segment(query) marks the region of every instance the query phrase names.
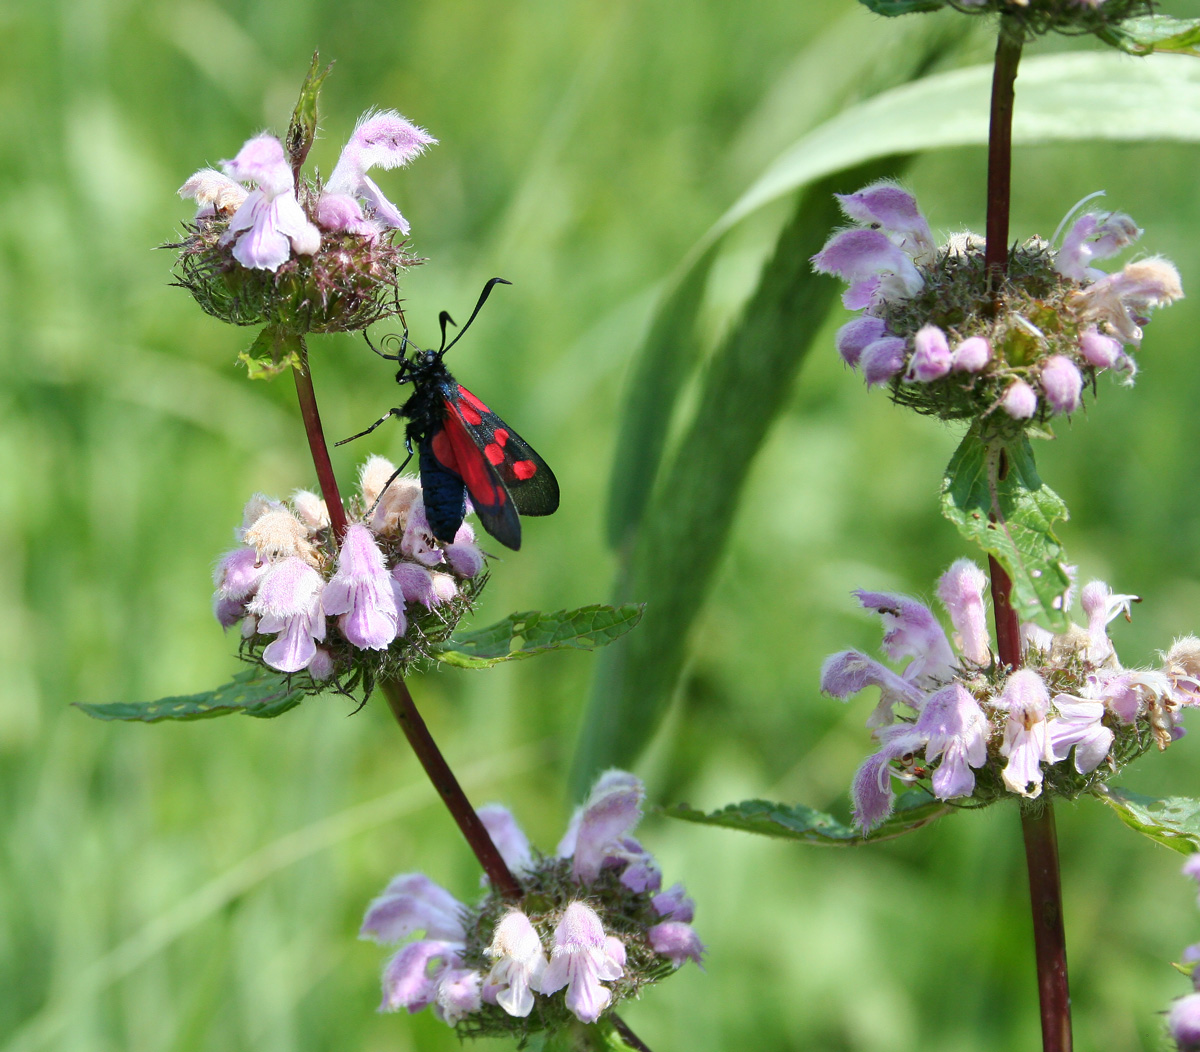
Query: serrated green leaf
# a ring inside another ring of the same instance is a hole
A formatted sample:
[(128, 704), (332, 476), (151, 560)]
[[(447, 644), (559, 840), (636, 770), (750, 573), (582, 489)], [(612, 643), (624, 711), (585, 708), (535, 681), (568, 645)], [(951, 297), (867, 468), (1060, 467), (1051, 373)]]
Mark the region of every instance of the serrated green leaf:
[(491, 626), (454, 637), (434, 651), (433, 657), (444, 663), (461, 667), (484, 668), (504, 661), (528, 658), (547, 651), (568, 648), (589, 650), (605, 646), (629, 632), (642, 619), (643, 605), (630, 603), (617, 607), (599, 604), (545, 614), (538, 611), (515, 613)]
[(914, 13), (925, 13), (938, 10), (946, 6), (946, 0), (858, 0), (865, 6), (876, 14), (891, 17)]
[[(1014, 440), (981, 440), (978, 424), (969, 430), (946, 468), (940, 500), (943, 514), (967, 538), (998, 559), (1013, 581), (1012, 604), (1023, 621), (1040, 616), (1052, 630), (1061, 631), (1068, 627), (1062, 600), (1071, 583), (1066, 567), (1064, 550), (1053, 533), (1054, 522), (1068, 518), (1067, 506), (1038, 476), (1029, 440), (1023, 435)], [(1007, 461), (1007, 473), (1001, 478), (1001, 463)]]
[(256, 665), (235, 675), (231, 682), (211, 691), (185, 696), (169, 697), (146, 703), (74, 704), (86, 714), (100, 720), (155, 722), (166, 720), (186, 721), (204, 719), (236, 713), (261, 718), (274, 718), (298, 705), (305, 695), (304, 691), (290, 688), (287, 676), (267, 672)]
[(1180, 19), (1164, 15), (1151, 15), (1124, 20), (1102, 36), (1110, 43), (1134, 54), (1143, 55), (1155, 52), (1181, 53), (1195, 56), (1200, 54), (1200, 19)]
[(892, 814), (878, 827), (867, 834), (828, 815), (802, 805), (788, 805), (759, 800), (744, 801), (710, 813), (701, 812), (682, 804), (662, 811), (665, 815), (686, 821), (823, 846), (850, 846), (892, 839), (920, 828), (953, 811), (953, 807), (922, 792), (914, 790), (900, 795)]
[(1111, 786), (1102, 788), (1094, 794), (1110, 807), (1127, 826), (1161, 844), (1183, 854), (1189, 854), (1200, 850), (1200, 799), (1184, 797), (1153, 798), (1118, 787)]
[(302, 85), (286, 136), (285, 145), (293, 172), (298, 173), (307, 156), (315, 137), (318, 120), (317, 108), (319, 95), (322, 85), (332, 68), (332, 63), (323, 70), (319, 70), (319, 52), (314, 51), (310, 68)]
[(248, 374), (251, 379), (270, 379), (286, 370), (303, 368), (303, 345), (298, 334), (277, 325), (268, 325), (262, 329), (249, 349), (239, 353), (239, 360), (247, 366)]

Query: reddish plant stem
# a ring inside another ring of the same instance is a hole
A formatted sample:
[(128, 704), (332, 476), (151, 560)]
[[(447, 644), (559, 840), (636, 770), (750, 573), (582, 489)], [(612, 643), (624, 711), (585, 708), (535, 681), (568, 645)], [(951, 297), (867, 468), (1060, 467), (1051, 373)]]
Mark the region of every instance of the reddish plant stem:
[(519, 900), (523, 893), (520, 885), (499, 853), (488, 832), (434, 741), (403, 680), (397, 677), (380, 679), (379, 684), (397, 721), (400, 725), (421, 764), (483, 868), (495, 892), (503, 898), (513, 901)]
[[(1060, 873), (1054, 815), (1051, 801), (1047, 799), (1021, 812), (1029, 881), (1043, 1046), (1044, 1052), (1070, 1052), (1073, 1046)], [(989, 134), (986, 238), (985, 260), (993, 289), (998, 291), (1007, 274), (1012, 160), (1012, 124), (1016, 79), (1023, 41), (1020, 25), (1008, 16), (1001, 16), (993, 77)], [(999, 662), (1014, 671), (1021, 666), (1019, 619), (1011, 603), (1012, 581), (995, 558), (988, 556)], [(1008, 465), (1002, 452), (997, 473), (1001, 480), (1007, 473)]]
[(989, 556), (989, 565), (998, 655), (1000, 662), (1015, 671), (1021, 666), (1021, 655), (1019, 618), (1011, 603), (1012, 581), (994, 557)]
[(1043, 1044), (1044, 1052), (1070, 1052), (1073, 1046), (1060, 874), (1054, 813), (1051, 800), (1047, 799), (1035, 808), (1023, 809), (1022, 819), (1032, 910)]
[(347, 527), (346, 513), (343, 506), (324, 437), (309, 367), (306, 347), (302, 335), (299, 339), (301, 366), (292, 368), (300, 407), (312, 458), (323, 498), (327, 507), (335, 540), (339, 545)]
[(985, 262), (995, 289), (999, 286), (1007, 272), (1012, 161), (1012, 123), (1015, 94), (1015, 83), (1023, 42), (1021, 26), (1010, 16), (1001, 15), (993, 76), (989, 131), (986, 236)]

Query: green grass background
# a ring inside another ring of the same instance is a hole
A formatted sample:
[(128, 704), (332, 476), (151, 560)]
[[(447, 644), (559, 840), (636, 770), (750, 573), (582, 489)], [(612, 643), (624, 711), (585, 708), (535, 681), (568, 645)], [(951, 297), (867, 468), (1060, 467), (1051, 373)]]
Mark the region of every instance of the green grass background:
[[(601, 537), (616, 408), (657, 282), (795, 133), (794, 114), (821, 79), (820, 33), (841, 17), (868, 19), (850, 0), (511, 2), (50, 0), (0, 8), (0, 951), (0, 1052), (261, 1052), (453, 1050), (456, 1037), (434, 1018), (376, 1015), (381, 949), (354, 939), (364, 905), (395, 872), (421, 868), (464, 898), (476, 893), (479, 872), (382, 705), (316, 698), (277, 721), (227, 719), (172, 727), (96, 724), (68, 705), (194, 692), (227, 679), (236, 646), (211, 620), (209, 573), (252, 491), (282, 494), (313, 483), (290, 381), (250, 384), (233, 361), (252, 336), (206, 318), (170, 280), (169, 241), (191, 210), (173, 192), (194, 169), (231, 156), (253, 132), (283, 129), (313, 48), (337, 63), (322, 98), (322, 133), (310, 160), (327, 173), (359, 112), (394, 106), (442, 140), (423, 159), (379, 180), (413, 223), (415, 250), (430, 259), (405, 284), (414, 337), (432, 341), (439, 309), (465, 314), (486, 277), (509, 277), (452, 361), (458, 376), (514, 422), (555, 467), (564, 491), (559, 515), (527, 523), (525, 551), (498, 559), (478, 620), (607, 599), (614, 562)], [(1038, 1028), (1017, 813), (999, 806), (881, 847), (821, 851), (648, 818), (644, 839), (696, 898), (708, 970), (689, 967), (622, 1013), (654, 1050), (999, 1050), (1034, 1047)], [(842, 646), (876, 647), (879, 627), (853, 610), (848, 591), (861, 585), (930, 595), (934, 576), (965, 549), (934, 508), (938, 476), (957, 439), (950, 429), (905, 415), (840, 367), (830, 341), (840, 315), (811, 320), (827, 334), (753, 469), (675, 707), (640, 767), (654, 800), (711, 807), (755, 795), (844, 809), (847, 782), (868, 748), (865, 698), (844, 708), (816, 693), (821, 657)], [(1195, 297), (1153, 320), (1133, 392), (1101, 379), (1099, 399), (1038, 451), (1043, 475), (1074, 511), (1061, 535), (1083, 572), (1147, 599), (1114, 636), (1125, 663), (1146, 663), (1175, 635), (1200, 628), (1200, 380)], [(1058, 809), (1079, 1048), (1157, 1048), (1163, 1007), (1187, 985), (1167, 963), (1200, 936), (1200, 918), (1178, 860), (1087, 803)], [(555, 844), (569, 808), (563, 789), (594, 659), (570, 653), (488, 671), (430, 673), (411, 688), (474, 800), (509, 802), (541, 847)], [(1014, 177), (1014, 236), (1049, 235), (1070, 204), (1098, 187), (1145, 226), (1144, 248), (1175, 259), (1189, 287), (1200, 270), (1195, 147), (1022, 148)], [(398, 399), (388, 368), (352, 338), (314, 338), (312, 370), (329, 434), (355, 432)], [(938, 231), (983, 227), (982, 150), (962, 149), (921, 158), (908, 178)], [(1200, 795), (1199, 746), (1192, 738), (1130, 770), (1125, 783), (1144, 792)], [(708, 289), (714, 327), (752, 284), (760, 252), (728, 253)], [(334, 453), (345, 485), (368, 450), (402, 455), (400, 425)]]

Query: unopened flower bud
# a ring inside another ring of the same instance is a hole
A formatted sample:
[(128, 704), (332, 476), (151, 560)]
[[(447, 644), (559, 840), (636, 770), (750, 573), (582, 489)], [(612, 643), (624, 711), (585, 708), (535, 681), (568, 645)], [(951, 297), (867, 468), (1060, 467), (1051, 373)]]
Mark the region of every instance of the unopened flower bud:
[(1040, 377), (1042, 387), (1047, 403), (1055, 414), (1069, 414), (1079, 408), (1083, 381), (1078, 368), (1066, 356), (1056, 355), (1046, 360), (1042, 366)]
[(1023, 380), (1017, 379), (1009, 386), (1002, 397), (1000, 405), (1004, 412), (1013, 419), (1020, 420), (1032, 418), (1037, 408), (1037, 395), (1031, 386)]

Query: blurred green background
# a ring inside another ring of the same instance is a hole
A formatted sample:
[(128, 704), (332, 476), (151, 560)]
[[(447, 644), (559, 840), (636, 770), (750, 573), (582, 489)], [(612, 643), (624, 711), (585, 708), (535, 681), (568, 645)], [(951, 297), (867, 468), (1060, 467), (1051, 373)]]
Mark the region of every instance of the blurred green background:
[[(463, 898), (475, 893), (479, 872), (382, 705), (318, 698), (276, 721), (228, 719), (179, 726), (101, 725), (68, 706), (73, 701), (141, 700), (204, 689), (228, 678), (236, 646), (211, 619), (209, 574), (252, 491), (281, 495), (313, 483), (290, 381), (250, 384), (233, 361), (253, 336), (208, 319), (171, 281), (170, 241), (191, 211), (173, 192), (193, 170), (231, 156), (253, 132), (284, 128), (313, 48), (336, 61), (311, 162), (327, 173), (361, 110), (394, 106), (442, 141), (409, 169), (378, 178), (413, 224), (415, 250), (430, 260), (405, 285), (414, 338), (432, 341), (439, 309), (465, 315), (486, 277), (509, 277), (452, 361), (458, 376), (516, 424), (555, 468), (565, 494), (559, 515), (527, 522), (525, 551), (498, 559), (478, 620), (607, 599), (616, 563), (602, 535), (618, 403), (657, 288), (701, 234), (798, 132), (837, 65), (826, 35), (890, 32), (849, 0), (416, 2), (53, 0), (0, 11), (5, 56), (0, 72), (0, 552), (0, 1052), (197, 1052), (455, 1049), (455, 1035), (433, 1018), (376, 1015), (381, 948), (354, 940), (363, 907), (396, 871), (423, 869)], [(670, 881), (684, 879), (696, 898), (708, 970), (686, 969), (622, 1013), (653, 1049), (994, 1050), (1034, 1047), (1038, 1030), (1017, 812), (999, 806), (890, 844), (835, 853), (648, 818), (642, 831)], [(749, 477), (713, 594), (700, 615), (687, 671), (666, 724), (639, 766), (654, 800), (710, 807), (757, 795), (844, 810), (847, 781), (868, 749), (866, 697), (844, 708), (815, 691), (822, 656), (844, 646), (877, 647), (879, 626), (854, 611), (848, 592), (859, 585), (930, 595), (934, 576), (965, 548), (935, 510), (936, 483), (957, 435), (901, 412), (842, 369), (831, 347), (841, 310), (811, 320), (824, 334)], [(1195, 297), (1154, 319), (1132, 393), (1101, 378), (1099, 399), (1038, 451), (1043, 475), (1074, 511), (1061, 535), (1083, 573), (1146, 596), (1133, 624), (1114, 628), (1123, 661), (1145, 664), (1176, 635), (1200, 628), (1200, 378)], [(1079, 1048), (1158, 1048), (1161, 1009), (1187, 985), (1169, 966), (1200, 926), (1177, 856), (1138, 838), (1090, 803), (1058, 809)], [(412, 683), (413, 693), (474, 800), (508, 802), (541, 847), (553, 847), (570, 807), (565, 785), (595, 657), (563, 654), (480, 673), (437, 672)], [(1049, 235), (1070, 204), (1099, 187), (1148, 230), (1142, 246), (1176, 260), (1187, 288), (1200, 270), (1196, 147), (1103, 145), (1020, 148), (1014, 181), (1013, 236)], [(354, 433), (398, 399), (389, 369), (351, 338), (314, 338), (313, 370), (328, 434)], [(982, 150), (926, 155), (906, 175), (939, 233), (983, 226)], [(767, 244), (749, 235), (732, 244), (710, 279), (704, 316), (715, 334), (751, 287)], [(1200, 794), (1195, 739), (1131, 769), (1124, 782), (1146, 793)], [(399, 424), (334, 454), (345, 486), (368, 451), (403, 454)], [(963, 45), (954, 63), (987, 60), (985, 32)]]

